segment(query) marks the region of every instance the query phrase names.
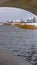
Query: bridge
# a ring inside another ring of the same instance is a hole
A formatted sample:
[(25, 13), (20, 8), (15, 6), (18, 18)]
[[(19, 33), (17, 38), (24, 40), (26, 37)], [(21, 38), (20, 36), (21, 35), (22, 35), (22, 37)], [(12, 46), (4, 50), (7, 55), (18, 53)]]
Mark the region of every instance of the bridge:
[(37, 0), (0, 0), (0, 7), (4, 6), (5, 7), (15, 7), (24, 9), (33, 13), (37, 15)]

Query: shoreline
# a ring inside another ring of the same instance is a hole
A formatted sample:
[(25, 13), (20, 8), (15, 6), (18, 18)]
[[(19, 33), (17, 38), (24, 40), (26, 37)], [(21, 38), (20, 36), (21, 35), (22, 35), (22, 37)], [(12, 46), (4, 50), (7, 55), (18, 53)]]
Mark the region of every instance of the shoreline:
[(23, 29), (37, 29), (37, 23), (22, 23), (18, 24), (18, 23), (14, 25), (16, 26)]
[(4, 26), (14, 26), (24, 29), (37, 29), (37, 23), (2, 23), (4, 24), (0, 24), (1, 27), (1, 25)]

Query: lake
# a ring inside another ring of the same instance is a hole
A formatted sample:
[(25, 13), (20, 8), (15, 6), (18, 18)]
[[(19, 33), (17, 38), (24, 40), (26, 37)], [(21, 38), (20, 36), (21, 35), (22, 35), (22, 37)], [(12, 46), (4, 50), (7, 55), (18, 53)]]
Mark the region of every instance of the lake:
[(37, 65), (37, 30), (35, 30), (23, 29), (13, 26), (6, 26), (0, 25), (0, 45), (4, 47), (6, 49), (12, 54), (13, 53), (18, 56), (21, 56), (22, 58), (26, 58), (25, 59), (33, 64), (36, 64)]

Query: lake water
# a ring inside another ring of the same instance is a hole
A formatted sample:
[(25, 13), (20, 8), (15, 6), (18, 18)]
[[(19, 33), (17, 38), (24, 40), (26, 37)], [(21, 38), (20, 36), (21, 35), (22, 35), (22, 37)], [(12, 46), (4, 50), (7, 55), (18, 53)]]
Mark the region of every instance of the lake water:
[(33, 30), (23, 29), (13, 26), (6, 26), (0, 25), (0, 45), (2, 45), (6, 50), (7, 48), (9, 52), (10, 50), (11, 55), (13, 53), (18, 56), (20, 56), (24, 58), (26, 58), (26, 60), (32, 63), (37, 65), (37, 30)]

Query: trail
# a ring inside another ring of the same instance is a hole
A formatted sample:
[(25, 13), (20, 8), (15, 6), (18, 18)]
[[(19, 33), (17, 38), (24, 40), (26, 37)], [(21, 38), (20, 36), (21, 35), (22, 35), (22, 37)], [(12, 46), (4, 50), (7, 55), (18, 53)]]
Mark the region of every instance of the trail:
[(32, 65), (30, 63), (24, 60), (20, 57), (18, 57), (13, 54), (11, 55), (9, 51), (8, 53), (8, 50), (4, 48), (4, 47), (0, 45), (0, 65)]

